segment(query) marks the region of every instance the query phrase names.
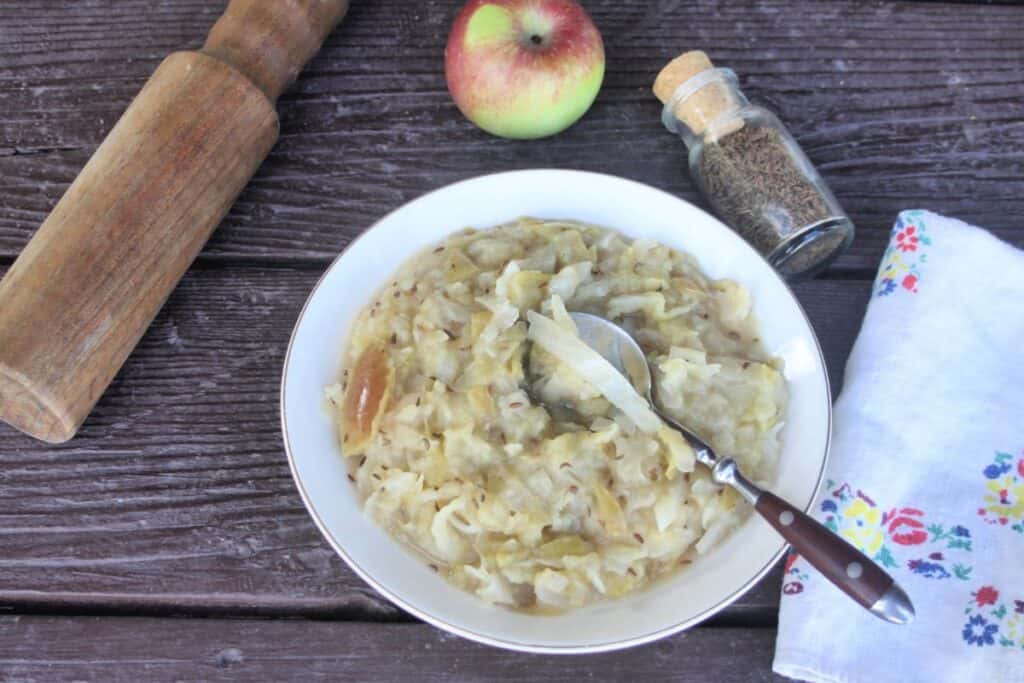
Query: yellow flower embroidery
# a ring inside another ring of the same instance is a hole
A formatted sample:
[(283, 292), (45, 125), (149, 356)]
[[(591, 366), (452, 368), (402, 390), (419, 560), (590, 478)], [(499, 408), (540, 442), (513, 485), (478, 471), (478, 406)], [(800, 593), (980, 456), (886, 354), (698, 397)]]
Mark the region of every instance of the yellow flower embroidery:
[(881, 526), (881, 513), (879, 509), (869, 506), (862, 498), (856, 498), (843, 512), (843, 521), (844, 525), (839, 534), (848, 540), (859, 549), (869, 555), (873, 555), (879, 551), (884, 540), (884, 531)]
[(1005, 624), (1005, 634), (1008, 639), (1016, 641), (1019, 640), (1019, 644), (1024, 645), (1024, 629), (1021, 629), (1023, 616), (1012, 614)]
[(1008, 475), (1001, 479), (989, 480), (986, 486), (991, 493), (985, 494), (984, 499), (987, 504), (986, 511), (991, 514), (998, 517), (1013, 519), (1024, 517), (1024, 482), (1015, 484), (1015, 477)]

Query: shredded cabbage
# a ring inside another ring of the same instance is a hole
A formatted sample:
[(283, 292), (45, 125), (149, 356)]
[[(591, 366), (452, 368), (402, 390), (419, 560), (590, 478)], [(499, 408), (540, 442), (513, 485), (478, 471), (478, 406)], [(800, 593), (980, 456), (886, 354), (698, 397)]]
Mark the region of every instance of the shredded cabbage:
[(615, 406), (627, 416), (642, 431), (653, 434), (658, 432), (662, 425), (661, 421), (626, 378), (599, 354), (564, 327), (534, 311), (529, 311), (527, 317), (529, 324), (528, 339), (539, 345), (599, 391)]
[[(664, 410), (708, 437), (716, 449), (737, 459), (753, 480), (771, 479), (785, 412), (786, 387), (779, 362), (763, 353), (748, 293), (736, 283), (708, 280), (690, 257), (648, 240), (632, 241), (615, 232), (571, 222), (522, 219), (493, 229), (455, 233), (402, 268), (357, 320), (346, 355), (347, 374), (325, 390), (326, 406), (337, 420), (351, 478), (369, 514), (398, 539), (416, 549), (444, 578), (491, 604), (548, 611), (626, 595), (704, 554), (746, 518), (750, 507), (734, 493), (715, 484), (683, 437), (663, 424), (624, 376), (582, 342), (569, 310), (586, 311), (614, 320), (628, 329), (648, 355)], [(385, 397), (357, 435), (343, 419), (352, 387), (371, 386)], [(372, 374), (356, 369), (362, 350), (382, 349), (389, 372)]]

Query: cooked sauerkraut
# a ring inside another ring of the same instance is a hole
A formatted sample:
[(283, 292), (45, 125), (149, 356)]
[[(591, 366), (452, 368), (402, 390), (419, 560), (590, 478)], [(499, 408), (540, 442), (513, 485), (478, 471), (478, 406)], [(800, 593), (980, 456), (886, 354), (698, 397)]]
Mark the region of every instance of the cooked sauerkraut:
[(486, 230), (461, 232), (408, 261), (356, 321), (346, 352), (342, 382), (327, 388), (351, 475), (369, 514), (454, 583), (492, 603), (541, 610), (562, 609), (628, 593), (693, 560), (728, 533), (750, 510), (732, 490), (716, 486), (679, 434), (662, 427), (630, 387), (570, 355), (579, 351), (569, 310), (600, 314), (631, 331), (647, 354), (663, 408), (706, 438), (722, 454), (734, 457), (753, 479), (767, 479), (774, 469), (787, 392), (779, 363), (762, 351), (748, 293), (735, 282), (707, 280), (689, 256), (648, 240), (631, 240), (610, 230), (572, 222), (523, 219)]

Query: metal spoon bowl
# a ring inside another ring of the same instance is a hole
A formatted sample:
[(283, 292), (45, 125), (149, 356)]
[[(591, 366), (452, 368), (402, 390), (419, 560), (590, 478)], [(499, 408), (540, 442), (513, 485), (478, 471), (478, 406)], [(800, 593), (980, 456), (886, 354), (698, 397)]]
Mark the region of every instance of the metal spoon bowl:
[(656, 414), (669, 426), (681, 433), (695, 451), (697, 460), (711, 470), (713, 480), (717, 483), (730, 486), (740, 493), (777, 532), (827, 578), (861, 605), (880, 618), (895, 624), (906, 624), (914, 620), (915, 613), (912, 603), (894, 579), (865, 555), (805, 513), (771, 493), (761, 489), (743, 475), (733, 458), (718, 456), (709, 444), (660, 408), (649, 365), (642, 349), (630, 334), (615, 323), (596, 315), (575, 312), (569, 314), (575, 322), (581, 339), (622, 373), (647, 400)]

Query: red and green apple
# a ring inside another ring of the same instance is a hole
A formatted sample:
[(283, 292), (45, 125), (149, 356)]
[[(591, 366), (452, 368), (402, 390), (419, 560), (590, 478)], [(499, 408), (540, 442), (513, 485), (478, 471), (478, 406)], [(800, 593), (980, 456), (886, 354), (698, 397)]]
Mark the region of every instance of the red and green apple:
[(591, 106), (600, 88), (604, 76), (605, 60), (603, 43), (599, 32), (583, 8), (573, 0), (470, 0), (460, 12), (449, 35), (446, 51), (446, 76), (449, 89), (459, 109), (476, 125), (495, 135), (521, 139), (540, 138), (558, 133), (576, 122)]

